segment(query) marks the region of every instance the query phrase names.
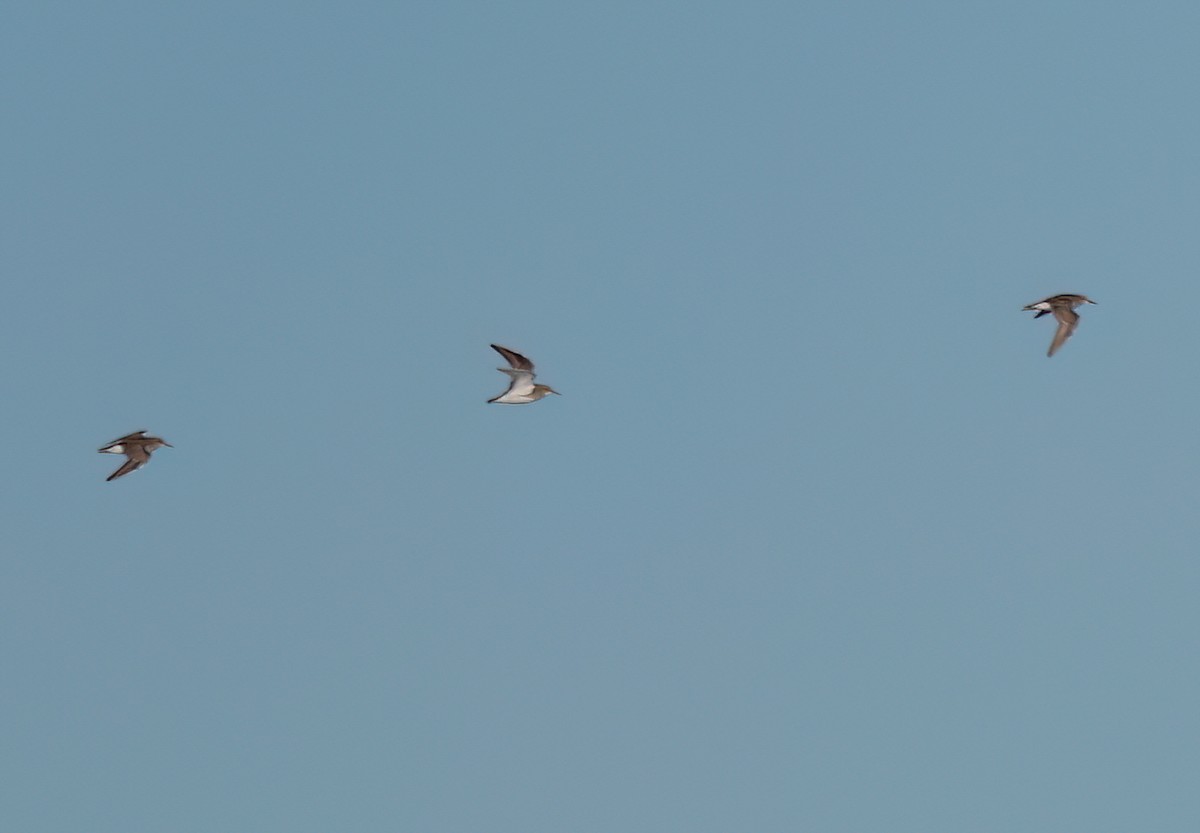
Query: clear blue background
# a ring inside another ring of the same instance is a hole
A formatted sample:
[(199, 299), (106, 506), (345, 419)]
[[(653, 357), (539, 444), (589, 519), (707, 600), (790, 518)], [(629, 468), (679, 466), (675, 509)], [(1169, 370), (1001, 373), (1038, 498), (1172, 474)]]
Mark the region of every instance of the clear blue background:
[[(1195, 313), (1200, 299), (1200, 9), (1194, 2), (752, 2), (62, 3), (10, 2), (0, 25), (3, 435), (6, 439), (0, 539), (0, 825), (24, 833), (459, 831), (463, 833), (1188, 831), (1200, 830), (1200, 584)], [(562, 395), (524, 408), (484, 404), (506, 386), (490, 341), (525, 351)], [(1077, 334), (1052, 361), (1044, 356), (1055, 326), (1019, 308), (1058, 291), (1093, 296)], [(144, 427), (174, 443), (140, 473), (105, 484), (120, 459), (94, 453), (111, 438)]]

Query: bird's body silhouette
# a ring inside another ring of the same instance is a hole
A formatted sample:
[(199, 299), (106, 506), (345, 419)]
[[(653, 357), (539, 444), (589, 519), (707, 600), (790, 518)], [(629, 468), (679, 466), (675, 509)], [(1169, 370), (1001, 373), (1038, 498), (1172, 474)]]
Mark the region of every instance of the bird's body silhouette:
[(1095, 304), (1095, 302), (1083, 295), (1075, 294), (1062, 294), (1049, 297), (1024, 307), (1022, 311), (1036, 311), (1035, 319), (1052, 313), (1058, 322), (1058, 327), (1047, 354), (1052, 357), (1074, 332), (1080, 318), (1075, 308), (1083, 304)]
[(535, 375), (533, 363), (523, 355), (500, 345), (492, 344), (491, 347), (503, 356), (509, 364), (510, 368), (496, 368), (511, 378), (509, 389), (487, 402), (499, 404), (527, 404), (538, 400), (550, 394), (560, 394), (548, 386), (534, 383)]
[(97, 450), (101, 453), (124, 454), (127, 458), (125, 462), (107, 478), (105, 482), (114, 480), (140, 468), (148, 462), (153, 451), (163, 446), (174, 447), (170, 444), (158, 437), (146, 436), (146, 430), (140, 430), (117, 439)]

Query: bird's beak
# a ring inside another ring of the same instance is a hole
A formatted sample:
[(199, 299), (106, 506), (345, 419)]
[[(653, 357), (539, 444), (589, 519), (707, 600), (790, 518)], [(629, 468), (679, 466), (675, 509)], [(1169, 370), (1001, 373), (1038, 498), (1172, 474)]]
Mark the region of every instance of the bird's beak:
[(164, 441), (163, 444), (164, 445), (168, 447), (174, 447), (173, 445)]

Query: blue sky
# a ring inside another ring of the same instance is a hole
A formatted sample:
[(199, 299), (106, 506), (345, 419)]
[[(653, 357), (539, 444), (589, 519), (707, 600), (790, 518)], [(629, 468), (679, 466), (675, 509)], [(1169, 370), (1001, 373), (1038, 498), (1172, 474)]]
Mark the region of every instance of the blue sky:
[[(1196, 831), (1200, 696), (1194, 364), (1200, 212), (1198, 7), (1190, 3), (403, 3), (113, 3), (11, 3), (0, 31), (5, 121), (0, 216), (6, 291), (0, 339), (7, 459), (0, 571), (3, 827), (26, 832), (392, 830), (537, 833), (633, 831)], [(505, 385), (491, 341), (526, 352), (561, 396), (523, 408), (485, 405)], [(1054, 325), (1019, 308), (1054, 292), (1082, 292), (1099, 301), (1058, 356), (1045, 358)], [(105, 484), (119, 460), (94, 453), (107, 440), (143, 427), (172, 441), (143, 472)]]

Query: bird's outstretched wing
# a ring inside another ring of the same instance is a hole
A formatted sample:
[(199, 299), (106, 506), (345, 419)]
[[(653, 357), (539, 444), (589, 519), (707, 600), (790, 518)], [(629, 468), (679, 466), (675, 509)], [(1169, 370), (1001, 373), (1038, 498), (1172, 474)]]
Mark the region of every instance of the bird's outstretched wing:
[(116, 479), (140, 468), (149, 460), (149, 454), (139, 445), (132, 444), (127, 446), (125, 452), (127, 459), (119, 468), (106, 478), (106, 482)]
[(1079, 321), (1079, 316), (1070, 307), (1055, 307), (1053, 312), (1058, 322), (1058, 327), (1047, 354), (1051, 358), (1073, 333)]
[(502, 355), (514, 370), (527, 371), (532, 375), (534, 370), (534, 364), (527, 358), (521, 354), (499, 345), (491, 344), (492, 348)]
[(105, 445), (103, 448), (108, 448), (114, 445), (121, 444), (131, 441), (136, 441), (142, 439), (147, 432), (144, 430), (139, 430), (116, 439)]

